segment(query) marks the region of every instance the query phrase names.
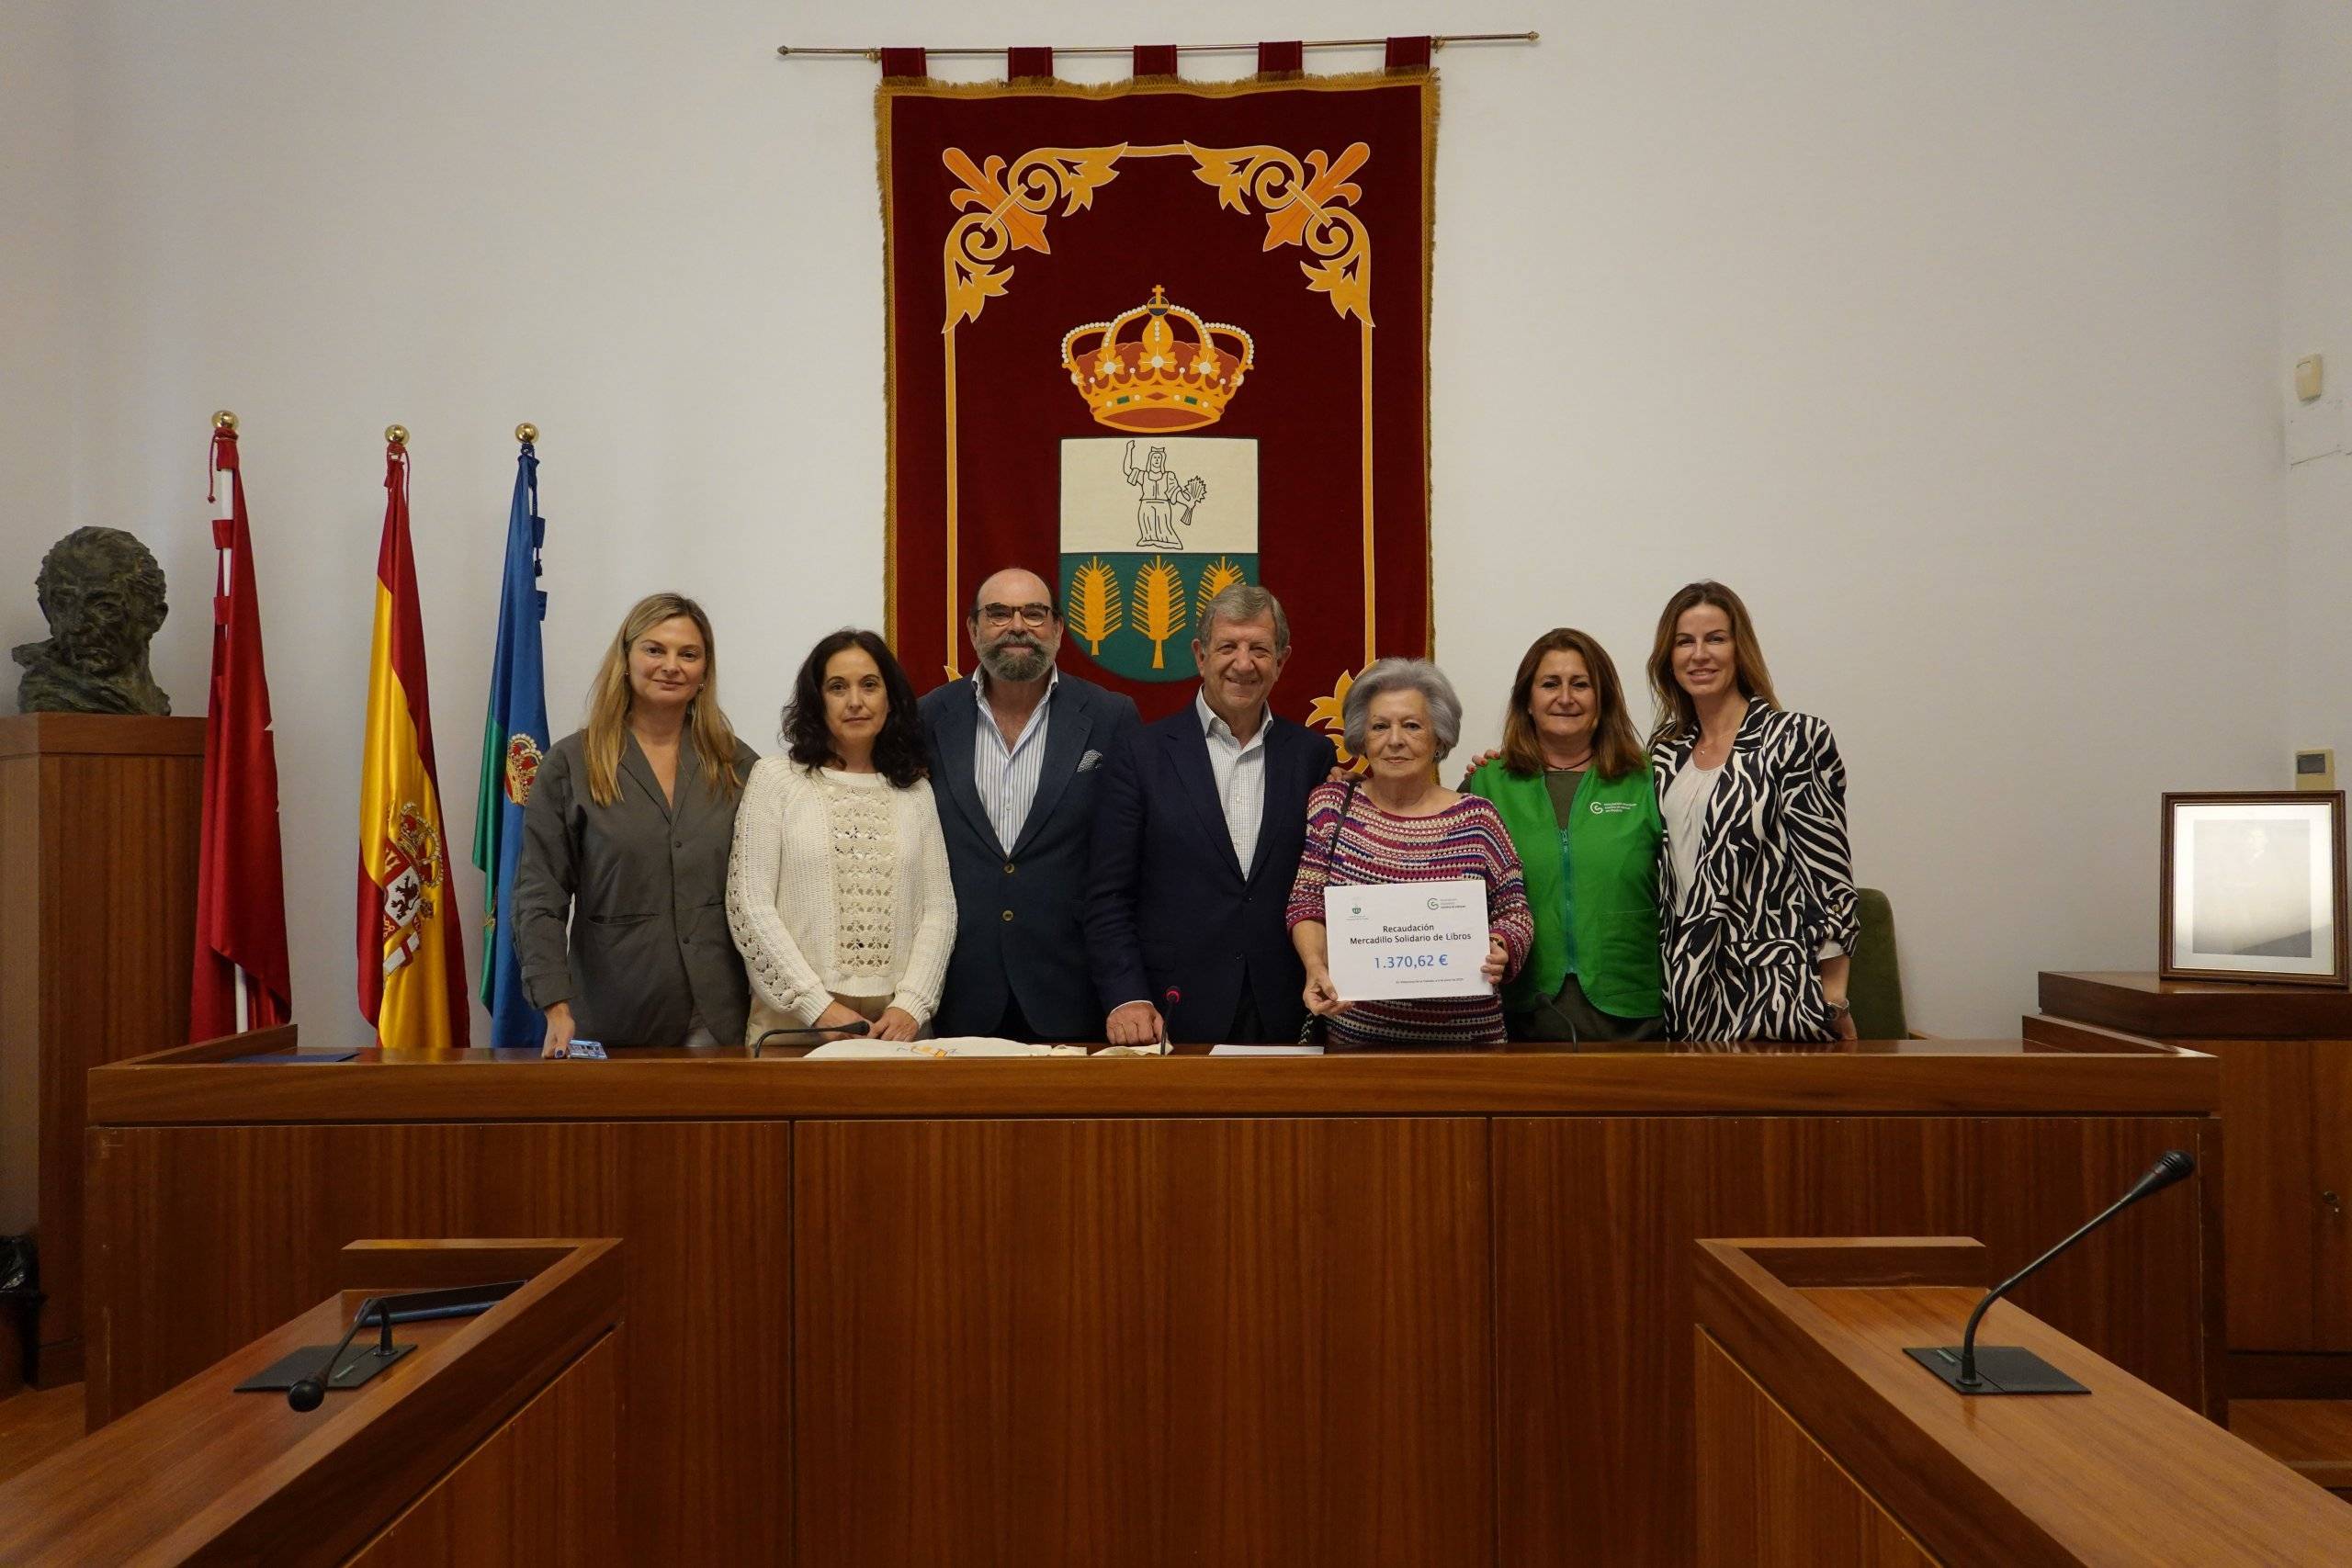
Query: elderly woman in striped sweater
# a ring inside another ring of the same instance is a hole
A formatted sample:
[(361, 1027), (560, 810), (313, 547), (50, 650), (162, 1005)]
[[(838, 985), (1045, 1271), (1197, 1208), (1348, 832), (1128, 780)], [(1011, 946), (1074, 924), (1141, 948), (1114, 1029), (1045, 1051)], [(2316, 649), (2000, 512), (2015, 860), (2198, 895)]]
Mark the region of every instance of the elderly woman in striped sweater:
[[(1307, 841), (1286, 915), (1306, 974), (1305, 998), (1310, 1010), (1328, 1021), (1331, 1043), (1343, 1046), (1437, 1047), (1502, 1043), (1505, 1016), (1494, 988), (1517, 973), (1526, 958), (1533, 935), (1521, 864), (1503, 821), (1490, 802), (1442, 787), (1434, 769), (1458, 740), (1462, 706), (1448, 679), (1429, 661), (1386, 659), (1375, 662), (1352, 682), (1342, 711), (1346, 749), (1367, 762), (1365, 777), (1320, 784), (1308, 800)], [(1489, 990), (1473, 996), (1355, 1001), (1339, 995), (1329, 971), (1324, 893), (1331, 886), (1467, 879), (1485, 883), (1490, 939), (1482, 976)]]

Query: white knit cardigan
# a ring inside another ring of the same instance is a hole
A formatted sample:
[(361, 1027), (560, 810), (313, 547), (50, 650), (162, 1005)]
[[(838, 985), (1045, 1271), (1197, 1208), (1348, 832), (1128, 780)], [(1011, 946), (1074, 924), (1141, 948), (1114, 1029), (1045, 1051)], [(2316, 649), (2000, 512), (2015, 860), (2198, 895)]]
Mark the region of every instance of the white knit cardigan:
[(878, 775), (821, 772), (772, 757), (753, 766), (738, 809), (726, 900), (730, 931), (753, 989), (747, 1043), (769, 1029), (811, 1025), (835, 996), (884, 997), (922, 1026), (936, 1012), (957, 916), (944, 840), (928, 782), (897, 789)]

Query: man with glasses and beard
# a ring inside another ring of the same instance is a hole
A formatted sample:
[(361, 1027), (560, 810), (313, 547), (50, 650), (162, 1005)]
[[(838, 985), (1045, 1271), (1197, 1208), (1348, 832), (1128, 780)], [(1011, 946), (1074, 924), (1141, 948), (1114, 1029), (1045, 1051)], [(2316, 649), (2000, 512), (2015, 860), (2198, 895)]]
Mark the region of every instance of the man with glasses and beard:
[(1104, 761), (1141, 727), (1135, 702), (1055, 668), (1063, 626), (1050, 584), (1031, 571), (1008, 568), (987, 578), (976, 595), (967, 630), (978, 665), (970, 682), (955, 682), (926, 694), (920, 705), (932, 779), (957, 902), (958, 928), (933, 1028), (939, 1036), (993, 1036), (1033, 1043), (1099, 1039), (1102, 1019), (1089, 969), (1083, 917), (1094, 801)]

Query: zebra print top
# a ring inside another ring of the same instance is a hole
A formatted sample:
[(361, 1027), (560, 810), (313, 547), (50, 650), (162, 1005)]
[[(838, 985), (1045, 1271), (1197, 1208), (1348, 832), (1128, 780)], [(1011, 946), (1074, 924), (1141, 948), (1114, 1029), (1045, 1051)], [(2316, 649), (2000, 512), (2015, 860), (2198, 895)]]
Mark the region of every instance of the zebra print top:
[[(1286, 912), (1288, 927), (1325, 920), (1324, 893), (1327, 886), (1478, 878), (1487, 885), (1490, 931), (1507, 948), (1506, 981), (1524, 964), (1534, 932), (1521, 863), (1501, 818), (1490, 802), (1468, 795), (1430, 817), (1403, 818), (1381, 810), (1359, 792), (1351, 802), (1344, 784), (1326, 782), (1309, 795), (1307, 841)], [(1334, 1045), (1448, 1046), (1502, 1043), (1506, 1038), (1500, 997), (1493, 995), (1359, 1002), (1329, 1021), (1329, 1039)]]
[[(1815, 717), (1774, 707), (1752, 698), (1707, 807), (1690, 897), (1686, 903), (1676, 886), (1670, 835), (1659, 856), (1666, 1026), (1676, 1041), (1822, 1041), (1836, 1037), (1835, 1020), (1819, 986), (1817, 955), (1826, 941), (1853, 952), (1858, 918), (1847, 827), (1845, 770), (1828, 724)], [(1655, 741), (1650, 751), (1656, 785), (1661, 800), (1689, 759), (1700, 733), (1694, 725)]]

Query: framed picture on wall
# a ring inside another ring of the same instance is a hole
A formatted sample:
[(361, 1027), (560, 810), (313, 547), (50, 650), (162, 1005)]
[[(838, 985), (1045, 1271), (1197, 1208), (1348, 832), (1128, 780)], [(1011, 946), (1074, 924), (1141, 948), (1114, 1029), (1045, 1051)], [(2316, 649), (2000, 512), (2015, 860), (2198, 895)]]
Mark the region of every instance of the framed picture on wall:
[(2170, 793), (2163, 795), (2159, 974), (2164, 977), (2344, 987), (2352, 982), (2352, 962), (2347, 962), (2345, 794), (2340, 792)]

